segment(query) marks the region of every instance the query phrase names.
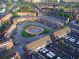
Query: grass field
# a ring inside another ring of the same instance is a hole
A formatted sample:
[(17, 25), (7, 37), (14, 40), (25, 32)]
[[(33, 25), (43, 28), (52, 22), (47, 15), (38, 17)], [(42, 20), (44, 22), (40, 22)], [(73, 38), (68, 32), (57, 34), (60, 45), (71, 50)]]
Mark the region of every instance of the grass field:
[[(31, 37), (38, 36), (35, 34), (31, 34), (25, 31), (25, 27), (24, 29), (21, 34), (22, 34), (23, 37)], [(44, 29), (43, 32), (39, 33), (38, 35), (43, 35), (49, 33), (49, 29), (45, 28), (42, 29)], [(30, 26), (34, 26), (32, 25), (28, 25), (27, 28)]]

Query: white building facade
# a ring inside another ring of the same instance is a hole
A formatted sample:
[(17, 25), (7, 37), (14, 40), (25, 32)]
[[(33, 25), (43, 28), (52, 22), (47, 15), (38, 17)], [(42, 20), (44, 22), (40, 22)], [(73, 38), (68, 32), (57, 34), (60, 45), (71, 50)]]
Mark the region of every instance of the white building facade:
[(43, 3), (50, 2), (54, 2), (55, 1), (60, 2), (62, 0), (25, 0), (27, 1), (35, 3)]
[(6, 4), (0, 3), (0, 13), (4, 13), (6, 9)]

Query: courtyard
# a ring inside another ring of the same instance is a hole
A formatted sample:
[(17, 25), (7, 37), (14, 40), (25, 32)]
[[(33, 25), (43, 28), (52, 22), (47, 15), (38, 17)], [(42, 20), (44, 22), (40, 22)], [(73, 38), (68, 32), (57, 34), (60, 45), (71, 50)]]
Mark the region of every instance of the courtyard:
[(43, 28), (36, 26), (29, 26), (29, 27), (25, 29), (25, 31), (31, 34), (33, 34), (37, 35), (41, 33), (42, 31), (43, 33)]
[[(37, 22), (25, 22), (17, 25), (17, 28), (13, 32), (11, 36), (15, 42), (19, 42), (21, 45), (24, 45), (27, 44), (35, 40), (42, 38), (43, 36), (48, 35), (51, 29), (48, 27), (43, 25)], [(32, 34), (29, 34), (28, 32), (25, 32), (25, 30), (24, 29), (27, 29), (28, 31), (32, 32)], [(31, 27), (36, 26), (36, 28), (32, 28), (32, 29), (30, 29)], [(47, 31), (47, 28), (49, 31)], [(38, 33), (39, 35), (37, 35)], [(28, 26), (30, 26), (28, 27)], [(30, 30), (29, 30), (30, 29)], [(46, 31), (47, 31), (47, 32)]]

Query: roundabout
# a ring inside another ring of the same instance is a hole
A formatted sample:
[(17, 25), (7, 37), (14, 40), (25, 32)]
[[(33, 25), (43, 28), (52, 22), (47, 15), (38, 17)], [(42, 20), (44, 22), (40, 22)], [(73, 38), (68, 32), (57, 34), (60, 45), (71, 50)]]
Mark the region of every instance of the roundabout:
[[(14, 21), (15, 23), (11, 25), (13, 26), (9, 27), (13, 29), (7, 31), (12, 31), (11, 35), (9, 36), (14, 40), (12, 41), (18, 42), (23, 45), (25, 45), (25, 44), (33, 41), (43, 37), (44, 36), (49, 34), (50, 30), (50, 28), (49, 27), (35, 21), (28, 21), (27, 22), (25, 18), (21, 19), (18, 19), (16, 23), (16, 21)], [(37, 18), (33, 19), (35, 20)], [(15, 18), (15, 20), (16, 20), (16, 19)], [(21, 21), (20, 22), (20, 20), (21, 20)], [(24, 20), (24, 21), (23, 22), (23, 20)]]
[(23, 37), (32, 37), (45, 34), (49, 32), (48, 31), (47, 28), (42, 27), (42, 26), (32, 24), (28, 24), (30, 25), (25, 26), (21, 33)]
[(37, 35), (38, 35), (44, 31), (45, 30), (41, 27), (37, 26), (30, 26), (24, 30), (30, 34)]

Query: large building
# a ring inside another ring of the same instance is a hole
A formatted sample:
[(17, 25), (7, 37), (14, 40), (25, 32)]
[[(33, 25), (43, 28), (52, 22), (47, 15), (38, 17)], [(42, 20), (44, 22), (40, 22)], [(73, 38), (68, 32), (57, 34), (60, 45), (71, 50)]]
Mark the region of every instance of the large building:
[(2, 35), (0, 35), (0, 59), (4, 59), (8, 58), (9, 59), (14, 57), (15, 55), (14, 51), (13, 53), (12, 51), (13, 43), (11, 39), (7, 39)]
[(13, 47), (13, 43), (12, 39), (8, 38), (5, 38), (1, 33), (0, 36), (0, 59), (20, 59), (19, 53), (14, 50)]
[(27, 1), (35, 3), (41, 3), (52, 2), (60, 2), (62, 0), (25, 0)]
[(62, 0), (65, 2), (79, 2), (79, 0)]
[(6, 9), (6, 5), (0, 2), (0, 13), (4, 13)]
[(60, 30), (53, 33), (53, 35), (57, 38), (59, 38), (65, 35), (66, 35), (66, 34), (71, 32), (71, 29), (68, 27), (64, 27), (66, 28), (60, 29)]
[(41, 48), (45, 47), (47, 45), (52, 42), (52, 41), (49, 35), (45, 36), (39, 39), (32, 42), (28, 44), (26, 44), (27, 51), (30, 53), (33, 51), (37, 51)]
[(27, 0), (25, 1), (36, 3), (41, 3), (46, 1), (44, 0)]

